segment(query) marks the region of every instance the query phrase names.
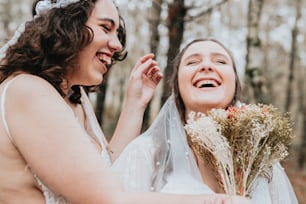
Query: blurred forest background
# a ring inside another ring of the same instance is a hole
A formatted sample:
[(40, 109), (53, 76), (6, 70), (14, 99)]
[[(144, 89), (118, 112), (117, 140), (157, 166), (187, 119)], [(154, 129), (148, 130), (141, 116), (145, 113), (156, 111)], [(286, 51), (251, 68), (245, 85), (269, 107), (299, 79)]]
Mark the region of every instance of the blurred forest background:
[[(243, 86), (243, 102), (250, 102), (271, 103), (277, 107), (283, 112), (290, 112), (294, 126), (294, 131), (296, 136), (292, 142), (290, 157), (283, 164), (293, 184), (298, 197), (301, 204), (306, 204), (306, 79), (306, 0), (115, 0), (126, 22), (127, 32), (127, 49), (129, 53), (126, 60), (117, 64), (109, 71), (107, 79), (100, 87), (99, 94), (90, 94), (96, 113), (106, 136), (110, 138), (113, 132), (118, 117), (120, 113), (127, 81), (131, 70), (139, 57), (148, 52), (154, 53), (158, 62), (164, 73), (164, 78), (157, 91), (145, 114), (143, 130), (147, 128), (154, 118), (170, 92), (167, 82), (172, 72), (171, 62), (181, 47), (195, 38), (202, 37), (212, 37), (224, 43), (232, 52), (235, 58)], [(14, 33), (19, 24), (26, 20), (31, 19), (31, 7), (33, 0), (0, 0), (0, 46), (4, 44)]]

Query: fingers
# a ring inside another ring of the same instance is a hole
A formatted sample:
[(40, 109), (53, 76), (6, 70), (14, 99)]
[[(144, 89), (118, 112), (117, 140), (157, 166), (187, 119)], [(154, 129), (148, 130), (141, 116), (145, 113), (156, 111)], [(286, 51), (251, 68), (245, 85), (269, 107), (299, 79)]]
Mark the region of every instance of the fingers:
[(145, 75), (147, 77), (149, 77), (147, 78), (155, 83), (159, 83), (159, 82), (163, 77), (162, 73), (160, 71), (159, 67), (155, 66), (150, 69), (149, 70)]
[(149, 59), (153, 59), (154, 58), (154, 54), (152, 53), (150, 53), (145, 55), (141, 58), (140, 59), (141, 63), (143, 63)]
[(136, 64), (132, 71), (132, 76), (139, 77), (145, 72), (147, 73), (151, 67), (157, 66), (157, 62), (154, 60), (153, 59), (154, 55), (152, 54), (147, 54), (139, 59)]
[(158, 67), (157, 62), (153, 59), (154, 55), (155, 54), (147, 54), (140, 58), (132, 71), (131, 77), (140, 79), (141, 78), (143, 77), (151, 81), (156, 84), (161, 80), (163, 76), (161, 72), (160, 73), (160, 68)]
[(135, 69), (136, 69), (142, 64), (149, 60), (154, 58), (154, 54), (150, 53), (151, 54), (147, 54), (140, 58), (137, 62), (134, 68)]
[(203, 204), (225, 204), (223, 203), (224, 201), (224, 196), (222, 195), (208, 195), (205, 199)]
[[(223, 202), (221, 203), (224, 204), (234, 204), (231, 196), (226, 196)], [(238, 204), (237, 202), (236, 204)], [(240, 203), (240, 202), (239, 201), (239, 203)]]
[(158, 84), (163, 77), (163, 76), (159, 71), (156, 75), (155, 73), (151, 79), (155, 84)]
[(206, 195), (203, 203), (206, 204), (253, 204), (251, 200), (242, 196), (232, 196), (224, 194), (214, 194), (212, 195)]
[(232, 196), (224, 194), (214, 194), (216, 195), (211, 195), (207, 196), (205, 200), (204, 199), (204, 204), (252, 204), (251, 200), (248, 199), (244, 197), (240, 196)]
[(226, 198), (224, 200), (224, 204), (252, 204), (252, 201), (251, 200), (247, 198), (242, 196), (237, 196), (237, 195), (235, 196), (226, 196)]

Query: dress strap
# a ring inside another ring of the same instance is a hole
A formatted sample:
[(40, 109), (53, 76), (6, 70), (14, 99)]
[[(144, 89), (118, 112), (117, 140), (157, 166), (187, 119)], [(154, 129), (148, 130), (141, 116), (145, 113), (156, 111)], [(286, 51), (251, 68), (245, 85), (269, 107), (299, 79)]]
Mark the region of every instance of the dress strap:
[(1, 96), (0, 106), (1, 112), (1, 117), (5, 131), (6, 131), (7, 135), (13, 144), (15, 145), (15, 141), (14, 140), (10, 133), (6, 119), (5, 114), (6, 113), (5, 106), (6, 95), (7, 89), (9, 86), (17, 77), (15, 77), (13, 78), (7, 82), (6, 83), (4, 86)]
[(94, 137), (92, 138), (99, 142), (102, 147), (102, 149), (106, 149), (107, 143), (106, 139), (102, 131), (101, 127), (98, 122), (96, 118), (95, 114), (93, 110), (92, 105), (83, 87), (81, 86), (80, 85), (81, 96), (82, 94), (81, 100), (83, 108), (84, 111), (86, 116), (86, 120), (87, 126), (93, 134), (93, 135), (90, 136)]

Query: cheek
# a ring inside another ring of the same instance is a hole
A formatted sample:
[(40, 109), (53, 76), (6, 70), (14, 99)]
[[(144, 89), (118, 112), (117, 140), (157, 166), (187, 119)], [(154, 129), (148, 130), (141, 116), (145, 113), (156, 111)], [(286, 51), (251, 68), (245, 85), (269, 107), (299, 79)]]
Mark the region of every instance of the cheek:
[(228, 95), (230, 95), (231, 98), (233, 98), (235, 93), (236, 85), (236, 79), (235, 74), (230, 74), (229, 76), (228, 74), (226, 87)]
[(92, 47), (98, 47), (99, 45), (99, 43), (100, 45), (102, 40), (103, 42), (103, 34), (101, 30), (97, 29), (93, 29), (93, 33), (91, 34), (93, 34), (91, 43), (89, 45)]
[(185, 83), (191, 83), (191, 80), (193, 73), (191, 69), (185, 68), (186, 69), (182, 68), (184, 69), (179, 69), (178, 74), (178, 82), (180, 86), (180, 84), (184, 85), (182, 84), (188, 85)]
[(186, 85), (188, 84), (186, 84), (188, 80), (187, 81), (188, 77), (187, 73), (183, 71), (179, 71), (178, 74), (178, 84), (179, 90), (181, 93), (185, 91), (183, 90), (186, 90)]
[(228, 85), (232, 86), (232, 84), (236, 85), (235, 84), (236, 79), (235, 74), (233, 70), (229, 70), (229, 69), (227, 70), (223, 70), (222, 75), (224, 79)]
[(96, 43), (101, 43), (105, 42), (107, 38), (107, 34), (106, 34), (100, 29), (96, 29), (94, 32), (94, 37), (93, 41), (98, 42)]

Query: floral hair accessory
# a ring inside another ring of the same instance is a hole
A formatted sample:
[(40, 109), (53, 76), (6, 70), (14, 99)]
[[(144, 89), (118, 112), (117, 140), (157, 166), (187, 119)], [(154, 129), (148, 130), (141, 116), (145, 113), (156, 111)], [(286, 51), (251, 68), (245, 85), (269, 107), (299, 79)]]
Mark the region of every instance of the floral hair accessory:
[[(56, 3), (52, 3), (51, 0), (44, 0), (38, 2), (35, 8), (36, 14), (36, 16), (38, 16), (47, 11), (53, 8), (60, 8), (68, 6), (70, 4), (75, 3), (81, 1), (79, 0), (57, 0), (57, 2)], [(5, 57), (7, 49), (12, 45), (17, 42), (18, 38), (20, 37), (21, 33), (23, 33), (25, 29), (25, 23), (22, 23), (15, 32), (14, 36), (4, 45), (0, 48), (0, 61)]]
[(22, 23), (17, 29), (14, 34), (12, 38), (4, 45), (0, 48), (0, 61), (5, 57), (6, 51), (9, 47), (15, 43), (16, 43), (17, 39), (18, 39), (22, 32), (24, 32), (25, 27), (25, 23)]
[(35, 10), (38, 16), (47, 11), (53, 8), (60, 8), (65, 7), (70, 4), (73, 3), (79, 2), (79, 0), (57, 0), (57, 2), (56, 3), (52, 3), (51, 0), (43, 0), (38, 2), (35, 8)]

